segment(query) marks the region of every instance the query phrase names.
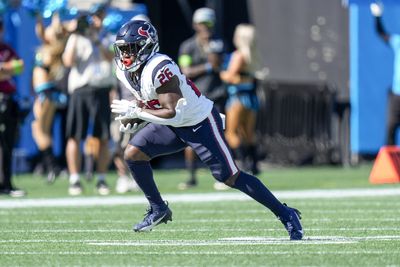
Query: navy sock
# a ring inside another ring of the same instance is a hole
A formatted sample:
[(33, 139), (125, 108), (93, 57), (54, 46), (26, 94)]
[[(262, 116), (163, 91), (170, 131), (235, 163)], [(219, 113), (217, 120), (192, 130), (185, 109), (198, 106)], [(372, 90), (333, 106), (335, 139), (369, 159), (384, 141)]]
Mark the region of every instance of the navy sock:
[(190, 173), (189, 182), (195, 184), (197, 183), (196, 174), (196, 169), (197, 167), (196, 160), (186, 160), (186, 167), (189, 171)]
[(166, 209), (166, 204), (162, 199), (154, 180), (153, 175), (152, 169), (149, 161), (126, 161), (134, 179), (141, 189), (154, 211), (155, 210)]
[(269, 209), (277, 216), (281, 218), (287, 218), (287, 209), (268, 189), (259, 179), (242, 171), (241, 171), (235, 182), (234, 188), (239, 190), (248, 195)]

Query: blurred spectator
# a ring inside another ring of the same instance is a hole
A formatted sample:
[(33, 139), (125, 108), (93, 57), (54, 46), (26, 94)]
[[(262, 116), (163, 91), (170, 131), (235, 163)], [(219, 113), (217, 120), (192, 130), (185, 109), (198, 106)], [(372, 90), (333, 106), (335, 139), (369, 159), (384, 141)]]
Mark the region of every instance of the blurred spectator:
[[(195, 10), (193, 17), (193, 28), (195, 32), (193, 36), (182, 43), (179, 50), (179, 54), (178, 63), (183, 73), (196, 84), (202, 93), (212, 100), (219, 111), (222, 112), (225, 100), (225, 90), (221, 81), (219, 74), (224, 49), (224, 45), (221, 39), (215, 38), (214, 33), (214, 27), (216, 20), (214, 10), (205, 7)], [(183, 190), (197, 185), (196, 166), (197, 157), (192, 148), (188, 147), (185, 150), (185, 159), (186, 167), (189, 171), (189, 178), (185, 183), (180, 183), (178, 187)], [(226, 185), (217, 181), (213, 187), (218, 190), (229, 189)]]
[[(106, 58), (111, 60), (113, 56), (113, 49), (111, 49), (113, 40), (109, 40), (109, 34), (102, 28), (102, 23), (106, 15), (107, 4), (102, 3), (98, 3), (93, 5), (90, 9), (90, 15), (88, 18), (93, 30), (92, 34), (98, 36), (93, 38), (98, 42), (100, 42), (103, 48), (103, 53), (106, 57)], [(92, 180), (94, 175), (95, 167), (95, 163), (99, 156), (100, 150), (100, 139), (92, 134), (93, 131), (89, 129), (88, 135), (86, 137), (83, 151), (84, 155), (84, 169), (87, 180)]]
[(387, 139), (386, 141), (388, 145), (396, 145), (396, 131), (400, 124), (400, 34), (391, 34), (387, 33), (383, 25), (381, 17), (383, 13), (383, 7), (381, 4), (373, 3), (371, 6), (371, 11), (375, 18), (375, 24), (376, 30), (379, 35), (393, 50), (395, 59), (394, 60), (393, 81), (391, 90), (389, 94), (389, 105), (388, 109), (387, 130)]
[(52, 127), (55, 114), (57, 110), (66, 106), (67, 102), (67, 96), (62, 92), (66, 84), (66, 79), (67, 72), (65, 67), (63, 66), (61, 57), (64, 50), (67, 36), (62, 24), (61, 23), (58, 14), (54, 14), (50, 25), (43, 31), (43, 23), (41, 17), (38, 18), (36, 26), (38, 37), (42, 39), (43, 43), (38, 49), (35, 58), (35, 64), (33, 69), (32, 80), (34, 90), (36, 94), (33, 110), (35, 119), (32, 123), (32, 134), (41, 154), (42, 165), (47, 172), (47, 178), (48, 182), (53, 182), (55, 178), (59, 175), (61, 168), (53, 153), (52, 140)]
[(12, 153), (17, 133), (18, 121), (18, 105), (14, 98), (16, 91), (16, 86), (13, 81), (12, 77), (19, 74), (23, 71), (24, 63), (17, 55), (13, 48), (3, 42), (4, 27), (2, 18), (0, 20), (0, 194), (9, 195), (13, 197), (20, 197), (25, 195), (25, 191), (15, 188), (12, 182)]
[(228, 84), (228, 92), (229, 96), (226, 107), (226, 129), (225, 134), (229, 145), (234, 151), (236, 158), (242, 162), (244, 170), (248, 171), (254, 174), (258, 174), (256, 143), (255, 133), (256, 119), (256, 115), (259, 108), (259, 104), (256, 92), (256, 83), (255, 74), (259, 67), (257, 52), (255, 44), (255, 30), (254, 26), (247, 24), (239, 24), (235, 29), (233, 41), (236, 49), (232, 54), (228, 67), (226, 71), (221, 72), (220, 76), (223, 81)]
[(80, 158), (79, 147), (80, 141), (85, 139), (88, 134), (99, 139), (96, 161), (97, 177), (97, 189), (99, 194), (104, 195), (109, 194), (109, 188), (105, 180), (105, 176), (108, 169), (109, 155), (108, 151), (109, 129), (110, 122), (109, 93), (115, 81), (112, 72), (111, 60), (113, 56), (108, 47), (104, 47), (99, 37), (99, 32), (95, 25), (89, 25), (89, 15), (81, 15), (77, 21), (76, 31), (69, 36), (63, 56), (63, 61), (66, 66), (71, 68), (68, 81), (68, 89), (70, 96), (67, 118), (67, 144), (66, 153), (68, 169), (70, 174), (69, 180), (70, 184), (69, 191), (69, 195), (78, 195), (82, 193), (82, 188), (79, 175), (80, 165)]

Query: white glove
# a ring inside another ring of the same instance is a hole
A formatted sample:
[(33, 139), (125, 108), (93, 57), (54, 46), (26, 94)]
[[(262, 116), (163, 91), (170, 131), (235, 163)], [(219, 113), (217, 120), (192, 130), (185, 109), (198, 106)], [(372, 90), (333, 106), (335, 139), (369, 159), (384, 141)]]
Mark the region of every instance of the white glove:
[(141, 112), (141, 108), (138, 107), (135, 101), (133, 101), (123, 100), (125, 99), (119, 100), (116, 99), (112, 101), (111, 108), (112, 113), (118, 114), (119, 116), (115, 119), (118, 120), (129, 119), (138, 118), (138, 114)]
[(131, 123), (129, 123), (126, 125), (125, 125), (121, 123), (119, 129), (120, 132), (125, 133), (133, 134), (135, 133), (146, 126), (149, 123), (144, 121), (140, 123), (134, 123), (132, 126)]
[(136, 132), (136, 131), (138, 127), (138, 123), (134, 123), (134, 124), (132, 127), (131, 123), (129, 123), (125, 125), (122, 123), (121, 122), (119, 129), (120, 132), (125, 133), (132, 133)]
[(376, 17), (380, 17), (382, 15), (383, 11), (383, 7), (382, 3), (372, 3), (371, 5), (370, 3), (370, 8), (372, 15)]

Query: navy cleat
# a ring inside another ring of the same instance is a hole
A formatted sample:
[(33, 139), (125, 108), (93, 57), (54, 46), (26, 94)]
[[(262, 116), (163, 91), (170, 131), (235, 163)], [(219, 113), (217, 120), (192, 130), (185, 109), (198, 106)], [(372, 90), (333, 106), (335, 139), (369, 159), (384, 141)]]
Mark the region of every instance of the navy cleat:
[(284, 204), (288, 210), (288, 219), (286, 220), (282, 218), (278, 217), (288, 232), (290, 237), (290, 240), (300, 240), (302, 239), (304, 234), (300, 220), (301, 218), (301, 212), (298, 210), (294, 208), (288, 207), (285, 202)]
[(165, 210), (161, 211), (154, 212), (152, 208), (153, 207), (149, 207), (142, 222), (139, 223), (134, 226), (133, 229), (136, 232), (141, 232), (150, 231), (156, 226), (162, 223), (167, 223), (168, 221), (172, 221), (172, 212), (167, 206)]

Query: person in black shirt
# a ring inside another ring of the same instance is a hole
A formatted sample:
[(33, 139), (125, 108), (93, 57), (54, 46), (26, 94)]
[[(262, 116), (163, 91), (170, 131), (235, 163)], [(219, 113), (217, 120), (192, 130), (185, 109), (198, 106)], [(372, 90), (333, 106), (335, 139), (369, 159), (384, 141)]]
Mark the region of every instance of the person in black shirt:
[(18, 120), (18, 105), (14, 98), (16, 91), (16, 86), (12, 79), (13, 76), (18, 75), (22, 73), (24, 64), (13, 49), (2, 41), (3, 32), (3, 22), (0, 18), (0, 193), (14, 197), (20, 197), (25, 195), (25, 191), (15, 188), (12, 182), (12, 153), (15, 141), (15, 137), (17, 132)]
[[(206, 95), (209, 99), (213, 101), (220, 112), (224, 111), (225, 97), (225, 90), (219, 76), (220, 67), (224, 50), (224, 44), (222, 40), (214, 37), (213, 32), (216, 19), (214, 10), (205, 7), (196, 10), (193, 16), (193, 27), (195, 34), (180, 45), (178, 63), (183, 73), (197, 85), (202, 94)], [(178, 188), (183, 190), (197, 185), (196, 166), (197, 157), (191, 148), (187, 147), (185, 150), (185, 160), (186, 166), (189, 171), (190, 175), (189, 179), (185, 182), (179, 184)], [(229, 189), (222, 183), (216, 182), (213, 187), (218, 190)]]

